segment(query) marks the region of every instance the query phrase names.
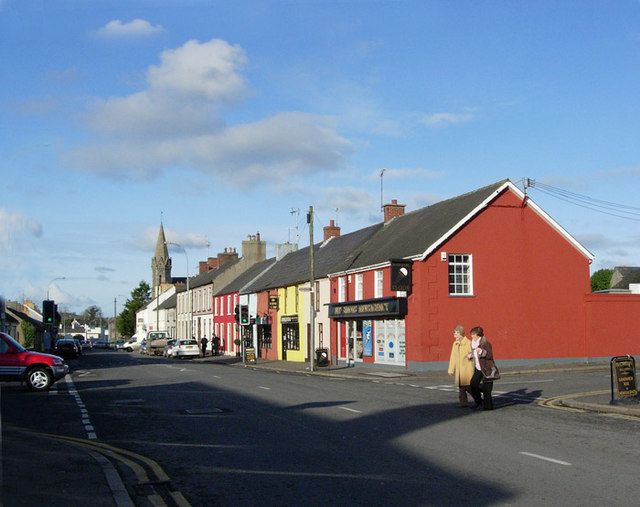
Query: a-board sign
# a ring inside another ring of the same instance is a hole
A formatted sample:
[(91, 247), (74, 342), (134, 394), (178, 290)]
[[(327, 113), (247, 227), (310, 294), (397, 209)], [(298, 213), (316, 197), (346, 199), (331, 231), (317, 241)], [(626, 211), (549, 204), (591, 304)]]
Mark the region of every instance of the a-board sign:
[(252, 347), (248, 347), (245, 349), (246, 361), (248, 363), (256, 363), (255, 349)]
[(616, 397), (621, 400), (636, 398), (638, 394), (636, 379), (635, 359), (631, 356), (616, 356), (611, 359), (611, 392), (612, 402), (614, 402)]

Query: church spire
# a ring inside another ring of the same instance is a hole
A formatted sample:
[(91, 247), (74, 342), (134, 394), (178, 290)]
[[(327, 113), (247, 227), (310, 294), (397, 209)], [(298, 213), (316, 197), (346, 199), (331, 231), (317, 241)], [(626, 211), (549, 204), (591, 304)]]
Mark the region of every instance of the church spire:
[(163, 225), (161, 220), (155, 252), (155, 254), (151, 261), (152, 273), (152, 293), (156, 298), (162, 291), (162, 284), (172, 284), (171, 270), (172, 264), (171, 258), (169, 257)]

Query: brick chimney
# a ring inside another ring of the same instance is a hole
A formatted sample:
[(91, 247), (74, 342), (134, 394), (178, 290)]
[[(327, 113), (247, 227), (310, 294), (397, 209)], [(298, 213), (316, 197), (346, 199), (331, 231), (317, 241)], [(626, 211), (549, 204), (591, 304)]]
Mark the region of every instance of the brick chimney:
[(253, 265), (266, 259), (266, 241), (262, 241), (260, 237), (259, 231), (256, 235), (249, 235), (242, 243), (242, 256), (246, 261), (249, 266)]
[(217, 258), (213, 257), (208, 257), (207, 262), (207, 264), (208, 270), (212, 270), (218, 268), (219, 266), (219, 262)]
[(208, 269), (207, 261), (199, 261), (199, 274), (205, 273)]
[(235, 248), (229, 247), (225, 247), (224, 252), (218, 253), (217, 258), (219, 267), (226, 263), (230, 261), (236, 260), (238, 259), (238, 255)]
[(392, 219), (404, 215), (404, 210), (406, 206), (405, 204), (398, 204), (396, 199), (392, 199), (391, 203), (388, 203), (383, 206), (384, 212), (384, 222), (387, 223)]
[(335, 225), (335, 224), (334, 220), (330, 220), (328, 225), (323, 228), (324, 236), (323, 241), (326, 241), (325, 242), (332, 237), (339, 237), (340, 235), (340, 227)]

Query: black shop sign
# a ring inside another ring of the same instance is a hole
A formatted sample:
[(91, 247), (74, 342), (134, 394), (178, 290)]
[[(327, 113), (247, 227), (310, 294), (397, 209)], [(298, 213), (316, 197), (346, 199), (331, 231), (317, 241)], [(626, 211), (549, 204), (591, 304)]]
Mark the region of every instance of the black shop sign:
[(328, 305), (328, 313), (330, 318), (337, 319), (352, 319), (365, 318), (369, 319), (376, 318), (402, 318), (407, 312), (407, 303), (406, 298), (377, 298), (379, 299), (364, 300), (353, 302), (332, 303)]
[(612, 358), (610, 363), (611, 375), (611, 404), (616, 403), (618, 401), (638, 401), (638, 393), (636, 379), (635, 359), (628, 354), (627, 356), (617, 356)]

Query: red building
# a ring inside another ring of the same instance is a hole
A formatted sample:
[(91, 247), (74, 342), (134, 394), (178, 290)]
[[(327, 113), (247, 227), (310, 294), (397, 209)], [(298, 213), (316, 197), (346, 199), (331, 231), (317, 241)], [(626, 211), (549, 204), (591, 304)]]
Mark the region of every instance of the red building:
[[(589, 266), (594, 256), (509, 181), (505, 180), (464, 195), (406, 214), (403, 206), (394, 201), (385, 207), (385, 226), (331, 274), (331, 302), (330, 306), (332, 348), (339, 351), (339, 358), (363, 362), (401, 365), (416, 370), (438, 368), (449, 358), (453, 328), (460, 323), (467, 329), (480, 324), (493, 345), (496, 357), (502, 361), (553, 360), (582, 357), (586, 338), (585, 299), (590, 292)], [(408, 294), (391, 289), (392, 273), (395, 278), (409, 277), (412, 283)], [(393, 259), (403, 260), (392, 271)]]

